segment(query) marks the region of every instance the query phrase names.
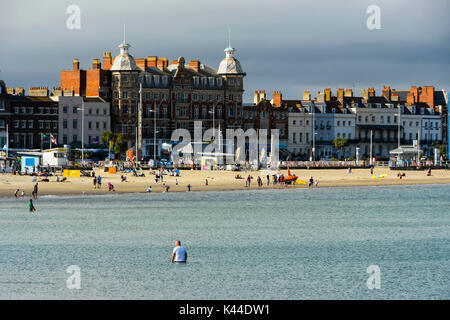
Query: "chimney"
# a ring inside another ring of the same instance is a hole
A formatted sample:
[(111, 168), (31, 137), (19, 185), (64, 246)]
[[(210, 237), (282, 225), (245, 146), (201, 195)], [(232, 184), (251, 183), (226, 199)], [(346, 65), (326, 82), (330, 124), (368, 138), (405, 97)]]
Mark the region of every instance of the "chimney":
[(11, 95), (15, 95), (15, 91), (14, 87), (8, 87), (7, 90), (7, 94)]
[(344, 90), (343, 88), (339, 88), (337, 94), (337, 100), (342, 103), (343, 103), (344, 97)]
[(260, 99), (259, 97), (259, 93), (258, 90), (255, 90), (254, 95), (254, 103), (255, 105), (259, 103)]
[(279, 91), (274, 91), (272, 105), (276, 107), (281, 107), (282, 101), (282, 93)]
[(101, 63), (99, 59), (94, 59), (93, 61), (92, 68), (93, 70), (97, 70), (101, 69)]
[(391, 101), (397, 101), (395, 102), (399, 101), (399, 94), (397, 93), (392, 93), (391, 97)]
[(421, 92), (419, 98), (421, 99), (418, 101), (423, 102), (428, 104), (430, 108), (434, 108), (435, 107), (434, 102), (434, 87), (432, 86), (424, 86)]
[(419, 91), (417, 87), (416, 86), (412, 86), (410, 89), (410, 91), (407, 96), (407, 103), (411, 105), (417, 103), (415, 102), (419, 102), (418, 95), (419, 95)]
[(311, 96), (310, 91), (304, 91), (303, 96), (303, 100), (311, 100)]
[(331, 90), (330, 88), (326, 88), (324, 91), (325, 101), (330, 101), (331, 99)]
[(171, 64), (178, 65), (178, 61), (176, 60), (172, 60)]
[(157, 67), (157, 63), (158, 57), (156, 56), (148, 56), (147, 59), (147, 66), (150, 67)]
[(391, 90), (390, 86), (384, 86), (382, 92), (382, 96), (384, 97), (389, 101), (391, 101)]
[(145, 71), (147, 68), (147, 59), (145, 58), (141, 58), (139, 59), (135, 59), (136, 65), (141, 69)]
[(168, 59), (164, 57), (163, 58), (157, 59), (157, 66), (159, 69), (164, 70), (166, 67), (167, 69), (168, 63)]
[(113, 60), (111, 54), (111, 52), (104, 52), (103, 59), (103, 66), (104, 70), (110, 70), (113, 64)]
[(74, 59), (73, 62), (73, 70), (75, 71), (79, 70), (79, 68), (80, 64), (78, 59)]
[(325, 93), (323, 93), (319, 91), (318, 90), (317, 97), (317, 102), (325, 102)]
[(32, 87), (30, 88), (29, 89), (29, 96), (38, 96), (42, 97), (44, 96), (48, 96), (49, 92), (48, 87)]
[(15, 90), (15, 95), (19, 96), (23, 96), (25, 95), (25, 91), (23, 87), (16, 87)]
[(352, 89), (346, 89), (345, 92), (345, 97), (353, 97), (353, 93)]
[(190, 61), (189, 64), (189, 68), (190, 68), (198, 72), (200, 69), (200, 61), (196, 60), (192, 61)]
[(266, 95), (265, 90), (260, 90), (259, 95), (260, 101), (262, 100), (266, 100)]

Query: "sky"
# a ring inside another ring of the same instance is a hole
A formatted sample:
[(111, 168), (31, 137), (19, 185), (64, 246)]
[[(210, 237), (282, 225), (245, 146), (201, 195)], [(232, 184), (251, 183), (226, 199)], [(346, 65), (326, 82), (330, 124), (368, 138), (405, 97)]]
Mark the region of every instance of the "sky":
[[(136, 59), (151, 56), (168, 57), (170, 61), (182, 56), (187, 60), (197, 60), (216, 69), (224, 56), (224, 48), (228, 46), (228, 31), (231, 27), (231, 42), (236, 51), (235, 55), (246, 72), (244, 102), (253, 102), (253, 91), (265, 89), (269, 99), (275, 90), (282, 91), (283, 99), (301, 99), (304, 90), (310, 90), (314, 97), (317, 91), (330, 87), (335, 94), (337, 88), (349, 88), (359, 95), (363, 88), (374, 87), (379, 94), (384, 84), (396, 89), (408, 89), (413, 85), (433, 85), (438, 89), (450, 89), (450, 21), (449, 17), (450, 1), (446, 0), (332, 0), (138, 0), (116, 1), (94, 0), (73, 0), (5, 1), (0, 2), (0, 80), (4, 80), (8, 86), (29, 88), (35, 86), (59, 87), (60, 70), (71, 70), (73, 58), (78, 58), (83, 69), (91, 68), (93, 58), (102, 58), (104, 51), (111, 51), (113, 56), (119, 53), (118, 45), (123, 41), (123, 24), (126, 24), (126, 41), (132, 45), (130, 52)], [(73, 30), (66, 28), (69, 15), (66, 11), (71, 4), (80, 7), (80, 29)], [(380, 8), (380, 29), (368, 29), (367, 21), (373, 14), (366, 11), (371, 4)]]

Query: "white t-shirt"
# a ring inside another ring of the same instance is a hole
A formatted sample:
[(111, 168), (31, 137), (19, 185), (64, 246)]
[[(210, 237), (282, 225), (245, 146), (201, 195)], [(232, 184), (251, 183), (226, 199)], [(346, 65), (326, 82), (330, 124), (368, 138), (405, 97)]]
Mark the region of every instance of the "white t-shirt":
[(186, 260), (186, 253), (187, 253), (186, 249), (182, 246), (178, 246), (174, 248), (173, 253), (175, 256), (174, 261), (177, 262), (185, 262)]

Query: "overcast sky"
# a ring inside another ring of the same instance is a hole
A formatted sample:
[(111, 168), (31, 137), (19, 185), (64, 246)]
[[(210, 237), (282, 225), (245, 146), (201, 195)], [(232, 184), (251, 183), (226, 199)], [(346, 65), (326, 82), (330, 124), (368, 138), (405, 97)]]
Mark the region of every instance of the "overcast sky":
[[(2, 1), (0, 3), (0, 78), (9, 86), (59, 86), (59, 70), (72, 68), (72, 58), (79, 58), (83, 69), (90, 69), (93, 59), (102, 57), (104, 51), (111, 51), (114, 56), (118, 54), (125, 22), (127, 31), (127, 42), (132, 45), (130, 52), (135, 58), (152, 56), (168, 57), (170, 61), (182, 55), (187, 60), (196, 59), (216, 69), (224, 55), (223, 49), (227, 46), (228, 27), (232, 28), (232, 44), (245, 72), (245, 102), (251, 102), (255, 89), (265, 89), (270, 99), (274, 90), (281, 90), (285, 99), (299, 99), (305, 89), (313, 93), (329, 87), (335, 92), (338, 87), (355, 89), (359, 95), (362, 88), (374, 86), (378, 94), (384, 84), (397, 89), (408, 89), (412, 85), (432, 85), (441, 89), (450, 89), (450, 21), (449, 16), (450, 0), (425, 1), (421, 0), (247, 0), (129, 0), (125, 1), (83, 0)], [(81, 30), (70, 30), (66, 27), (67, 7), (73, 3), (81, 8)], [(381, 10), (381, 30), (368, 30), (366, 23), (368, 16), (366, 10), (369, 5), (378, 5)]]

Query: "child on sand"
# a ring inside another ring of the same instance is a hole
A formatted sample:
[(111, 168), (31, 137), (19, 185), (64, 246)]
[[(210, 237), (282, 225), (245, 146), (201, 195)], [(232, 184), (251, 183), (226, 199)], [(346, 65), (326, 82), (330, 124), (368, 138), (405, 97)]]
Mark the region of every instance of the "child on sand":
[(14, 193), (15, 198), (18, 198), (19, 190), (18, 188)]

